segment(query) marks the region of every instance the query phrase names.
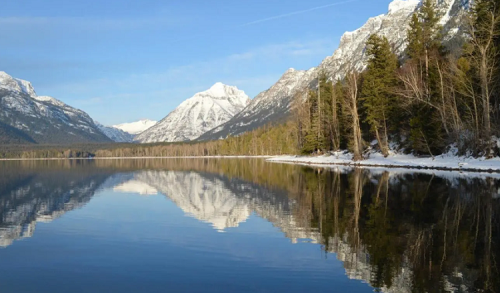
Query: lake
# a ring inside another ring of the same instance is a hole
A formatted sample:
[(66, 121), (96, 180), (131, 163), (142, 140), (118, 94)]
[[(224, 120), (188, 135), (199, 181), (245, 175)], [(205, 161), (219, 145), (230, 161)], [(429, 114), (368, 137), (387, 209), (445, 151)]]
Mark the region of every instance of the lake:
[(320, 168), (266, 162), (262, 159), (124, 159), (110, 160), (0, 161), (0, 292), (323, 292), (500, 292), (499, 264), (500, 260), (500, 174), (486, 174), (390, 169)]

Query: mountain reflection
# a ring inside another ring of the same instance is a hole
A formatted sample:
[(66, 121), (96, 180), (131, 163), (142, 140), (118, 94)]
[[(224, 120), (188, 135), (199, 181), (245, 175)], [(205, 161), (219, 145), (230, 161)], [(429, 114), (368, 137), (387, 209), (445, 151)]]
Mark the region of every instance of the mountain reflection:
[(79, 164), (75, 162), (65, 168), (58, 166), (54, 168), (44, 168), (44, 163), (35, 164), (31, 163), (25, 164), (22, 168), (17, 162), (3, 162), (0, 171), (0, 247), (5, 247), (11, 245), (15, 239), (30, 237), (33, 235), (37, 222), (49, 222), (72, 210), (82, 207), (89, 202), (99, 186), (109, 177), (109, 173), (87, 168), (70, 168)]
[(269, 221), (294, 242), (305, 241), (320, 244), (324, 251), (342, 261), (348, 277), (366, 282), (378, 290), (384, 292), (500, 292), (500, 284), (497, 264), (499, 260), (499, 219), (500, 203), (498, 194), (500, 182), (494, 175), (468, 176), (449, 172), (435, 173), (411, 173), (341, 168), (332, 170), (266, 163), (261, 160), (123, 160), (56, 162), (0, 162), (0, 246), (9, 246), (15, 239), (32, 236), (36, 222), (50, 221), (71, 210), (83, 207), (97, 191), (102, 189), (146, 195), (159, 194), (166, 196), (187, 214), (214, 227), (218, 232), (237, 227), (253, 213)]

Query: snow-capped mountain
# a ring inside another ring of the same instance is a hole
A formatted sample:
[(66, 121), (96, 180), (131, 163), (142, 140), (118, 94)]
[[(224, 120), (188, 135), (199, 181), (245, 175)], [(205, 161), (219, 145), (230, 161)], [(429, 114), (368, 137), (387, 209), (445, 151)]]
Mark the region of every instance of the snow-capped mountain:
[[(261, 93), (240, 113), (224, 124), (202, 135), (198, 140), (207, 140), (224, 138), (230, 135), (237, 135), (269, 123), (280, 121), (288, 115), (293, 97), (306, 93), (309, 88), (317, 87), (317, 79), (320, 71), (325, 70), (332, 80), (342, 79), (350, 69), (364, 70), (368, 56), (365, 53), (366, 42), (371, 35), (375, 33), (386, 37), (393, 46), (398, 54), (402, 54), (406, 46), (406, 35), (412, 15), (420, 5), (421, 0), (394, 0), (389, 6), (388, 13), (371, 18), (360, 28), (352, 32), (346, 32), (342, 37), (338, 48), (333, 55), (324, 59), (320, 65), (307, 71), (300, 71), (288, 70), (277, 83), (267, 90)], [(438, 14), (441, 18), (440, 23), (443, 27), (447, 40), (451, 39), (457, 34), (463, 10), (463, 0), (439, 0), (437, 6)]]
[(181, 103), (178, 107), (162, 120), (154, 126), (137, 136), (135, 140), (142, 143), (167, 142), (191, 141), (204, 133), (226, 122), (242, 110), (250, 101), (249, 97), (242, 91), (235, 87), (222, 84), (223, 83), (217, 83), (206, 91), (198, 93)]
[(151, 120), (147, 119), (143, 119), (138, 121), (129, 123), (124, 123), (111, 126), (114, 128), (119, 129), (130, 134), (134, 135), (134, 136), (143, 132), (155, 125), (158, 122)]
[(103, 133), (109, 138), (115, 142), (132, 142), (134, 137), (135, 136), (118, 128), (107, 126), (105, 126), (96, 121), (94, 121), (96, 125), (100, 130)]
[(69, 106), (62, 102), (51, 97), (43, 96), (37, 96), (35, 91), (30, 82), (12, 77), (4, 72), (0, 72), (0, 104), (2, 111), (0, 111), (0, 132), (14, 133), (12, 140), (6, 143), (16, 141), (23, 142), (22, 139), (28, 142), (65, 144), (83, 142), (107, 142), (111, 141), (97, 127), (87, 113)]
[(197, 140), (208, 140), (225, 138), (229, 135), (234, 135), (263, 126), (271, 121), (279, 121), (287, 116), (290, 106), (290, 102), (298, 88), (307, 88), (307, 85), (314, 70), (304, 71), (291, 68), (285, 72), (278, 82), (269, 89), (259, 94), (240, 112), (227, 122), (206, 132), (200, 136)]

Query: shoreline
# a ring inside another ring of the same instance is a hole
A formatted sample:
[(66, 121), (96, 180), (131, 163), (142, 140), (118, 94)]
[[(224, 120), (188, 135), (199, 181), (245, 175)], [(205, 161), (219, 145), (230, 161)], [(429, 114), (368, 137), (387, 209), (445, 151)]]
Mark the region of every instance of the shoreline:
[(369, 168), (403, 169), (414, 170), (429, 170), (458, 172), (493, 173), (500, 174), (500, 158), (493, 158), (487, 160), (483, 158), (470, 158), (445, 155), (438, 156), (434, 159), (426, 157), (417, 157), (410, 155), (391, 154), (387, 159), (377, 153), (371, 154), (370, 158), (361, 161), (355, 162), (350, 159), (348, 154), (339, 153), (329, 156), (303, 156), (283, 155), (243, 156), (189, 156), (141, 157), (105, 157), (83, 158), (0, 158), (0, 161), (45, 161), (68, 160), (134, 160), (145, 159), (149, 160), (156, 159), (246, 159), (259, 158), (271, 163), (284, 163), (307, 166), (328, 168), (337, 166)]
[(103, 157), (81, 158), (0, 158), (0, 161), (43, 161), (48, 160), (46, 161), (55, 160), (106, 160), (127, 159), (131, 160), (136, 159), (223, 159), (227, 158), (228, 159), (235, 158), (233, 159), (258, 158), (265, 158), (263, 159), (275, 158), (276, 156), (265, 155), (267, 156), (172, 156), (156, 157), (152, 156), (144, 157)]
[(412, 155), (391, 154), (386, 158), (378, 153), (372, 153), (370, 157), (364, 160), (355, 162), (351, 159), (349, 154), (338, 153), (328, 156), (276, 156), (265, 161), (277, 163), (289, 163), (309, 166), (326, 167), (342, 166), (351, 167), (376, 168), (398, 169), (421, 170), (429, 170), (459, 172), (494, 173), (500, 173), (500, 158), (495, 157), (491, 159), (477, 158), (460, 157), (449, 155), (441, 155), (434, 158), (428, 157), (416, 157)]

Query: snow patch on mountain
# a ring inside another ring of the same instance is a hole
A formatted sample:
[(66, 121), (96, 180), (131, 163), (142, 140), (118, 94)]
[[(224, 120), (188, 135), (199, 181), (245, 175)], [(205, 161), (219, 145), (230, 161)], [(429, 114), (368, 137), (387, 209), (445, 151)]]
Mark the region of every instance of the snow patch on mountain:
[(133, 135), (120, 129), (114, 127), (106, 126), (105, 126), (100, 123), (96, 121), (94, 121), (96, 125), (100, 130), (103, 133), (109, 138), (115, 142), (123, 142), (125, 143), (132, 142), (134, 137)]
[(198, 137), (202, 134), (226, 122), (241, 111), (250, 101), (249, 97), (241, 90), (236, 87), (225, 85), (221, 83), (217, 83), (207, 90), (199, 93), (181, 103), (175, 110), (168, 114), (165, 118), (149, 129), (137, 136), (135, 140), (142, 143), (167, 142), (175, 142), (192, 140)]
[(391, 14), (403, 9), (413, 9), (419, 5), (420, 1), (421, 0), (393, 0), (389, 5), (388, 15), (389, 14)]
[(32, 97), (36, 97), (36, 93), (33, 87), (30, 82), (20, 79), (14, 78), (5, 72), (4, 71), (0, 71), (0, 88), (8, 90), (8, 91), (25, 93), (26, 94)]
[(151, 120), (147, 119), (143, 119), (138, 121), (129, 123), (124, 123), (111, 126), (113, 127), (134, 135), (140, 134), (153, 126), (158, 122), (156, 121)]

